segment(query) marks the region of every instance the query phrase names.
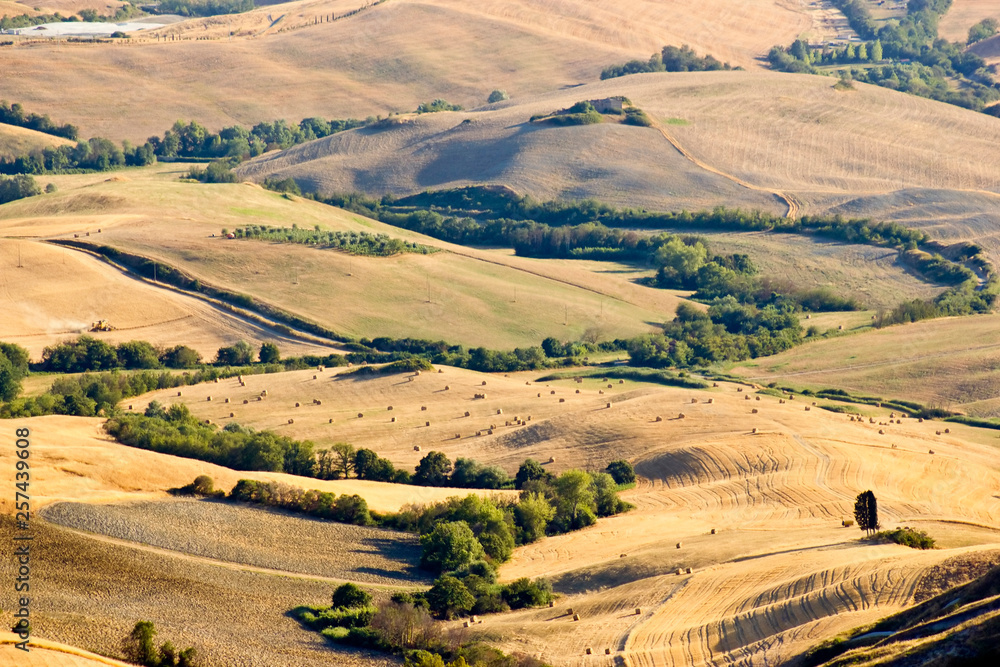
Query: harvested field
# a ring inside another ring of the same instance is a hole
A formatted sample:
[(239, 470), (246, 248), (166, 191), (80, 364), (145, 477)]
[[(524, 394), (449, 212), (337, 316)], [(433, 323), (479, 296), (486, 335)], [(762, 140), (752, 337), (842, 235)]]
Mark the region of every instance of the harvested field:
[[(706, 234), (694, 231), (706, 237), (713, 252), (722, 254), (747, 253), (763, 275), (778, 278), (799, 289), (829, 288), (835, 293), (856, 298), (866, 309), (892, 309), (900, 303), (918, 298), (931, 299), (946, 289), (930, 285), (911, 274), (898, 261), (898, 252), (894, 249), (842, 243), (807, 237), (763, 232)], [(822, 314), (812, 314), (813, 319), (822, 320)], [(802, 322), (807, 328), (813, 322)]]
[[(870, 215), (925, 228), (939, 238), (986, 238), (986, 246), (995, 253), (998, 247), (989, 224), (1000, 198), (1000, 185), (986, 147), (1000, 139), (1000, 128), (989, 116), (863, 83), (847, 94), (834, 90), (827, 77), (760, 72), (714, 72), (634, 75), (517, 100), (473, 111), (425, 114), (388, 129), (358, 129), (255, 159), (239, 171), (259, 181), (268, 176), (292, 177), (322, 191), (353, 191), (402, 194), (476, 183), (498, 183), (542, 199), (595, 197), (608, 203), (662, 210), (710, 206), (712, 201), (782, 212), (789, 210), (777, 193), (791, 194), (800, 213), (841, 212), (847, 215)], [(661, 123), (662, 131), (605, 123), (584, 126), (552, 127), (527, 123), (532, 115), (549, 113), (582, 100), (623, 94)], [(908, 136), (907, 142), (889, 141), (896, 136)]]
[(956, 41), (962, 44), (966, 43), (968, 36), (969, 28), (986, 18), (992, 18), (1000, 20), (1000, 8), (993, 0), (954, 0), (950, 8), (941, 19), (938, 28), (939, 36), (950, 41)]
[(757, 382), (777, 381), (783, 384), (815, 389), (831, 387), (888, 398), (903, 398), (983, 417), (1000, 416), (1000, 400), (995, 399), (1000, 388), (1000, 340), (997, 336), (997, 315), (984, 315), (975, 317), (939, 319), (869, 331), (863, 334), (820, 341), (774, 356), (740, 364), (734, 371)]
[(29, 652), (25, 653), (13, 645), (21, 639), (12, 633), (0, 632), (0, 665), (15, 665), (19, 667), (96, 667), (110, 665), (121, 667), (130, 667), (130, 663), (126, 663), (99, 655), (70, 646), (32, 637), (29, 642)]
[(337, 351), (337, 347), (297, 339), (220, 309), (207, 302), (122, 275), (120, 271), (85, 253), (32, 241), (0, 239), (0, 265), (14, 267), (20, 259), (22, 268), (15, 271), (0, 271), (0, 303), (5, 315), (0, 325), (0, 339), (26, 347), (34, 359), (41, 359), (43, 348), (89, 332), (92, 323), (100, 319), (107, 319), (117, 330), (91, 334), (112, 344), (139, 339), (164, 347), (183, 344), (195, 349), (207, 360), (212, 360), (218, 348), (245, 339), (257, 348), (264, 339), (276, 343), (284, 355), (327, 354)]
[[(197, 475), (206, 474), (214, 479), (216, 487), (228, 491), (242, 478), (282, 482), (302, 488), (326, 491), (338, 494), (357, 494), (363, 496), (372, 510), (392, 513), (407, 503), (431, 503), (468, 491), (444, 488), (417, 487), (358, 480), (325, 481), (278, 473), (238, 471), (207, 463), (124, 446), (110, 440), (101, 427), (103, 419), (57, 416), (9, 420), (4, 423), (12, 429), (29, 428), (31, 432), (34, 465), (32, 502), (35, 509), (57, 501), (88, 502), (115, 502), (165, 497), (166, 490), (189, 484)], [(15, 458), (12, 449), (0, 450), (0, 464), (13, 471)], [(11, 500), (0, 500), (0, 508), (9, 512), (13, 506)]]
[[(74, 145), (74, 143), (66, 139), (16, 126), (0, 123), (0, 159), (7, 159), (26, 154), (33, 150), (66, 145)], [(0, 16), (3, 16), (3, 3), (0, 3)]]
[(426, 573), (418, 571), (420, 549), (416, 536), (387, 530), (322, 521), (287, 513), (217, 501), (181, 500), (159, 500), (116, 504), (91, 504), (64, 502), (48, 505), (41, 514), (45, 520), (69, 528), (210, 559), (264, 568), (352, 581), (362, 584), (403, 585), (427, 580)]
[[(666, 44), (686, 44), (737, 65), (754, 68), (772, 45), (790, 43), (813, 22), (805, 10), (772, 0), (752, 0), (735, 5), (725, 0), (657, 2), (653, 0), (634, 0), (625, 6), (610, 0), (582, 3), (571, 0), (496, 0), (471, 4), (457, 0), (393, 0), (342, 20), (312, 25), (316, 15), (339, 14), (365, 4), (360, 0), (306, 0), (259, 8), (244, 15), (188, 21), (157, 31), (161, 36), (181, 36), (181, 41), (156, 41), (156, 33), (122, 45), (77, 45), (56, 42), (4, 49), (0, 56), (0, 68), (13, 75), (6, 82), (5, 95), (28, 108), (80, 126), (82, 136), (97, 135), (140, 142), (169, 128), (178, 118), (195, 119), (213, 129), (226, 125), (318, 116), (344, 118), (415, 109), (419, 103), (441, 97), (470, 108), (484, 103), (492, 88), (505, 88), (517, 98), (596, 79), (604, 67), (634, 58), (645, 59)], [(45, 79), (47, 86), (31, 85)]]
[[(175, 182), (184, 171), (176, 165), (159, 165), (151, 169), (130, 172), (130, 181), (95, 181), (88, 175), (64, 177), (59, 193), (6, 204), (0, 211), (0, 235), (67, 238), (102, 244), (160, 260), (210, 284), (253, 296), (345, 335), (415, 337), (505, 349), (539, 344), (547, 335), (578, 338), (590, 330), (600, 330), (604, 338), (628, 337), (653, 330), (652, 324), (671, 318), (679, 300), (674, 292), (649, 289), (621, 280), (618, 276), (512, 257), (508, 253), (459, 247), (372, 221), (322, 204), (265, 191), (252, 184), (210, 185)], [(407, 254), (390, 257), (362, 257), (304, 246), (220, 238), (222, 229), (251, 224), (263, 224), (384, 233), (444, 250), (430, 255)], [(107, 280), (130, 288), (120, 296), (122, 310), (146, 298), (152, 285), (114, 274), (116, 269), (97, 265)], [(52, 288), (34, 299), (22, 299), (13, 312), (52, 301), (71, 313), (98, 299), (91, 293), (79, 294), (75, 304)], [(129, 309), (138, 325), (174, 319), (165, 308)], [(50, 281), (61, 277), (59, 261), (75, 252), (61, 249), (44, 250), (57, 260)], [(110, 315), (96, 312), (116, 326), (128, 326)], [(169, 328), (174, 342), (185, 342), (176, 328)], [(141, 329), (117, 334), (140, 339)], [(221, 343), (204, 344), (213, 353)], [(90, 309), (79, 317), (89, 322)], [(40, 326), (35, 319), (23, 326)]]
[[(335, 648), (315, 633), (304, 629), (284, 613), (301, 604), (328, 604), (333, 584), (294, 574), (283, 576), (233, 569), (196, 561), (184, 556), (169, 556), (119, 544), (108, 544), (38, 520), (33, 527), (35, 538), (32, 554), (32, 632), (40, 637), (106, 654), (120, 656), (120, 642), (139, 619), (154, 621), (161, 639), (168, 639), (178, 646), (194, 646), (207, 667), (242, 665), (254, 667), (332, 665), (379, 667), (397, 664), (391, 658)], [(0, 565), (1, 576), (12, 578), (12, 559), (6, 557)], [(5, 515), (0, 518), (5, 532), (13, 530), (13, 518)]]

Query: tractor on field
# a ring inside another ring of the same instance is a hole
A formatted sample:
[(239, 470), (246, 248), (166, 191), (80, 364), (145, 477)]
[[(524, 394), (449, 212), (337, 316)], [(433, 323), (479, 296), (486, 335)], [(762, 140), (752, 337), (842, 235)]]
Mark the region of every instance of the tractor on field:
[(114, 331), (115, 329), (106, 319), (102, 319), (93, 323), (90, 329), (91, 332), (103, 332)]

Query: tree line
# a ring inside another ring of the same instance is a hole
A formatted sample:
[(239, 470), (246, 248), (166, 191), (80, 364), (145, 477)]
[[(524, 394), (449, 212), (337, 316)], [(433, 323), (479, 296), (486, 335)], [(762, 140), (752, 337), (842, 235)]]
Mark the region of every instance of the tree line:
[[(414, 242), (409, 242), (383, 234), (376, 234), (360, 231), (323, 231), (318, 224), (312, 230), (300, 228), (294, 223), (291, 228), (257, 225), (237, 228), (232, 231), (232, 235), (238, 239), (268, 240), (284, 243), (293, 243), (342, 250), (354, 255), (386, 257), (404, 253), (430, 254), (437, 249)], [(222, 229), (223, 236), (228, 236), (229, 230)]]
[[(909, 0), (906, 14), (902, 19), (879, 22), (872, 17), (869, 3), (864, 0), (835, 0), (834, 4), (844, 13), (853, 29), (865, 42), (848, 44), (838, 48), (829, 47), (813, 48), (804, 40), (796, 40), (790, 47), (774, 46), (767, 56), (773, 69), (790, 72), (821, 73), (817, 68), (840, 65), (873, 64), (878, 66), (851, 67), (842, 73), (860, 82), (871, 83), (979, 111), (1000, 98), (1000, 88), (983, 58), (965, 49), (966, 45), (938, 38), (938, 21), (951, 5), (951, 0)], [(970, 43), (990, 34), (991, 24), (987, 22), (973, 27), (969, 37)], [(957, 88), (950, 83), (955, 78), (962, 84)]]
[(661, 72), (716, 71), (734, 69), (729, 63), (724, 63), (718, 60), (711, 55), (698, 56), (696, 52), (687, 45), (679, 47), (668, 45), (662, 48), (661, 52), (655, 53), (646, 61), (632, 60), (620, 65), (612, 65), (603, 70), (600, 77), (603, 80), (638, 73)]
[[(9, 103), (5, 100), (0, 100), (0, 123), (17, 126), (76, 141), (78, 137), (78, 128), (70, 124), (57, 125), (47, 114), (27, 113), (20, 103)], [(1, 21), (0, 28), (5, 28)]]

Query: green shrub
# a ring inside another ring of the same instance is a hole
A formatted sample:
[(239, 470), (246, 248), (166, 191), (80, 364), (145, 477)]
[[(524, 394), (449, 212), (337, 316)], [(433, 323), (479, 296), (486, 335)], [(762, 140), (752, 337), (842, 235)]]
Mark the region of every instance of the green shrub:
[(365, 607), (371, 604), (372, 596), (353, 583), (345, 583), (338, 587), (332, 594), (332, 606), (336, 608), (339, 607), (348, 608)]
[(606, 472), (612, 476), (616, 484), (621, 485), (633, 484), (636, 480), (636, 476), (634, 468), (630, 462), (626, 460), (618, 460), (610, 462), (606, 468)]
[(908, 527), (904, 527), (889, 531), (883, 531), (876, 533), (867, 539), (879, 542), (891, 542), (913, 548), (922, 550), (935, 548), (935, 540), (924, 531), (913, 529)]

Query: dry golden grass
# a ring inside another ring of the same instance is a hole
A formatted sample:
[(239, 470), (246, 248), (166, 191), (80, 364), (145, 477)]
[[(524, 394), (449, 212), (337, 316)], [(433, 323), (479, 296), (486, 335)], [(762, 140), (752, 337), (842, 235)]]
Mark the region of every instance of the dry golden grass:
[[(786, 281), (799, 288), (806, 289), (826, 287), (839, 294), (854, 297), (866, 308), (892, 308), (905, 300), (933, 298), (946, 289), (922, 282), (902, 268), (898, 262), (898, 253), (892, 249), (846, 244), (817, 238), (760, 232), (705, 234), (713, 254), (747, 253), (759, 268), (761, 275)], [(829, 316), (825, 314), (812, 314), (810, 323), (803, 321), (803, 326), (816, 325), (822, 327)], [(870, 313), (865, 313), (859, 317), (870, 322)], [(840, 319), (846, 315), (836, 314)], [(836, 328), (840, 321), (831, 326)]]
[(950, 8), (940, 21), (938, 31), (940, 37), (965, 44), (971, 27), (982, 20), (988, 18), (1000, 19), (1000, 9), (995, 2), (988, 0), (955, 0)]
[[(417, 337), (495, 348), (536, 345), (549, 336), (575, 340), (592, 330), (604, 338), (632, 336), (652, 330), (652, 324), (671, 319), (679, 299), (673, 292), (645, 289), (609, 274), (512, 257), (507, 253), (475, 250), (430, 239), (313, 202), (287, 198), (252, 185), (210, 185), (176, 182), (177, 166), (130, 172), (126, 180), (94, 180), (88, 177), (64, 177), (58, 193), (10, 203), (0, 210), (0, 235), (80, 238), (161, 259), (204, 281), (256, 297), (347, 335)], [(437, 247), (444, 251), (428, 255), (409, 254), (387, 258), (367, 258), (297, 245), (222, 239), (220, 230), (248, 224), (262, 224), (384, 233)], [(103, 316), (117, 326), (151, 325), (180, 317), (166, 308), (144, 309), (142, 321), (131, 323), (90, 309), (79, 318), (88, 322)], [(152, 289), (100, 266), (103, 275), (121, 285), (135, 285), (132, 298), (122, 298), (122, 311)], [(59, 301), (59, 312), (78, 312), (71, 296)], [(72, 251), (48, 250), (58, 258)], [(20, 300), (29, 305), (49, 297)], [(177, 330), (172, 332), (175, 342), (182, 340)]]
[[(430, 449), (502, 466), (512, 473), (526, 456), (542, 460), (553, 473), (574, 467), (601, 469), (613, 458), (634, 460), (641, 483), (623, 495), (638, 508), (579, 532), (554, 537), (520, 548), (501, 572), (503, 578), (551, 576), (561, 597), (555, 609), (529, 610), (489, 617), (468, 636), (485, 638), (508, 650), (525, 650), (558, 665), (610, 664), (616, 656), (636, 665), (709, 664), (713, 661), (765, 656), (781, 663), (821, 639), (910, 605), (926, 572), (956, 556), (975, 558), (1000, 547), (997, 447), (992, 433), (951, 424), (951, 434), (935, 435), (942, 425), (908, 418), (898, 425), (860, 423), (809, 405), (802, 396), (782, 404), (773, 395), (750, 401), (731, 384), (702, 391), (600, 379), (535, 383), (527, 373), (493, 377), (443, 366), (442, 373), (357, 379), (326, 370), (246, 377), (247, 388), (232, 380), (185, 388), (181, 397), (158, 391), (132, 401), (136, 411), (152, 399), (185, 403), (195, 414), (224, 424), (233, 410), (239, 422), (313, 440), (321, 446), (343, 439), (370, 448), (408, 469)], [(24, 421), (38, 433), (39, 486), (54, 497), (111, 501), (139, 497), (167, 486), (167, 475), (185, 483), (197, 472), (210, 473), (222, 487), (238, 476), (257, 476), (115, 446), (97, 438), (98, 421), (50, 417)], [(925, 526), (944, 548), (928, 552), (859, 543), (857, 530), (841, 528), (840, 519), (851, 516), (856, 493), (875, 488), (883, 524)], [(357, 482), (306, 482), (356, 490), (376, 508), (389, 505)], [(80, 476), (57, 473), (48, 451), (89, 464), (59, 463)], [(118, 471), (132, 471), (133, 493), (110, 480)], [(404, 493), (447, 494), (448, 490), (404, 488), (395, 496), (398, 507)], [(863, 413), (885, 422), (889, 411), (860, 405)], [(531, 415), (526, 426), (506, 426), (506, 421)], [(563, 613), (568, 606), (582, 616), (576, 623)], [(155, 469), (137, 467), (138, 461), (158, 461)], [(267, 388), (267, 398), (242, 404)], [(473, 400), (473, 393), (486, 391), (488, 399)], [(675, 569), (691, 567), (692, 574), (676, 575)], [(494, 434), (473, 435), (496, 424)], [(586, 658), (587, 646), (600, 656)]]
[(129, 663), (123, 662), (92, 653), (75, 647), (42, 639), (32, 638), (29, 643), (29, 651), (26, 653), (14, 647), (13, 643), (21, 641), (19, 637), (10, 632), (0, 632), (0, 666), (15, 667), (95, 667), (106, 665), (129, 667)]
[[(54, 146), (73, 145), (72, 141), (28, 129), (0, 123), (0, 159), (6, 159), (25, 154), (33, 150)], [(0, 6), (0, 12), (4, 11)]]
[(836, 387), (886, 398), (902, 398), (980, 416), (1000, 416), (1000, 402), (996, 398), (1000, 380), (998, 375), (1000, 342), (996, 334), (997, 315), (939, 319), (820, 341), (771, 357), (741, 364), (734, 371), (758, 382), (772, 381), (812, 389)]
[(1000, 61), (1000, 36), (995, 36), (982, 41), (972, 46), (969, 50), (984, 58), (988, 64), (995, 64)]
[[(828, 77), (760, 72), (715, 72), (637, 75), (544, 94), (477, 111), (433, 114), (406, 119), (394, 128), (352, 131), (256, 159), (240, 171), (259, 180), (273, 174), (298, 178), (308, 187), (326, 191), (362, 190), (403, 194), (475, 183), (502, 183), (539, 198), (593, 196), (610, 203), (666, 210), (711, 206), (717, 202), (785, 213), (787, 206), (774, 193), (791, 193), (801, 213), (839, 212), (847, 216), (868, 216), (922, 226), (943, 239), (983, 239), (991, 252), (1000, 246), (992, 231), (1000, 189), (989, 147), (1000, 139), (1000, 127), (989, 116), (874, 86), (858, 84), (856, 91), (838, 92)], [(525, 122), (533, 115), (567, 107), (577, 101), (622, 94), (659, 120), (685, 156), (654, 129), (607, 124), (550, 128)]]
[[(506, 88), (515, 98), (597, 78), (604, 67), (633, 58), (644, 59), (667, 43), (685, 44), (749, 68), (774, 44), (790, 42), (812, 23), (808, 12), (796, 6), (770, 0), (755, 0), (734, 5), (724, 0), (684, 0), (666, 5), (649, 0), (636, 0), (625, 6), (608, 0), (584, 3), (567, 0), (480, 2), (473, 5), (457, 0), (394, 0), (344, 20), (279, 33), (284, 26), (310, 22), (313, 16), (359, 6), (359, 1), (334, 0), (265, 6), (247, 15), (188, 22), (164, 29), (165, 35), (179, 30), (186, 40), (156, 43), (154, 35), (145, 35), (129, 45), (75, 45), (59, 42), (4, 49), (0, 56), (0, 67), (14, 75), (6, 83), (6, 96), (80, 127), (83, 134), (140, 140), (164, 131), (178, 118), (195, 119), (213, 128), (236, 123), (249, 124), (284, 117), (296, 122), (304, 116), (347, 117), (414, 109), (420, 103), (440, 96), (469, 107), (484, 103), (492, 88)], [(267, 15), (287, 17), (262, 35)], [(230, 30), (248, 33), (230, 41)], [(45, 79), (46, 87), (30, 84)]]
[[(278, 473), (237, 471), (207, 463), (123, 446), (109, 439), (100, 426), (104, 420), (53, 416), (12, 420), (4, 423), (12, 429), (26, 427), (30, 429), (34, 464), (32, 471), (33, 505), (35, 509), (56, 501), (104, 502), (165, 497), (166, 490), (189, 484), (197, 475), (206, 474), (212, 477), (217, 487), (228, 491), (242, 478), (284, 482), (302, 488), (312, 488), (342, 494), (358, 494), (365, 498), (371, 509), (379, 511), (397, 511), (403, 504), (435, 502), (467, 491), (397, 485), (357, 480), (324, 481)], [(13, 472), (15, 458), (12, 451), (4, 451), (0, 460)], [(12, 503), (5, 501), (5, 512), (12, 509)]]
[[(30, 240), (2, 239), (0, 243), (0, 263), (6, 270), (0, 271), (0, 298), (5, 314), (0, 329), (0, 338), (26, 347), (34, 359), (40, 359), (43, 348), (88, 332), (92, 323), (105, 318), (118, 330), (93, 335), (112, 344), (139, 339), (164, 347), (183, 344), (198, 350), (205, 359), (212, 359), (219, 347), (244, 339), (258, 347), (263, 339), (275, 342), (286, 356), (301, 354), (328, 354), (337, 348), (301, 341), (216, 308), (209, 303), (124, 276), (115, 268), (87, 254)], [(22, 268), (17, 268), (19, 254)]]

